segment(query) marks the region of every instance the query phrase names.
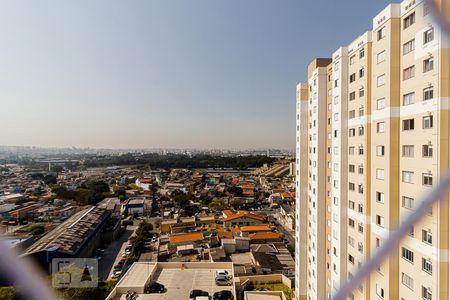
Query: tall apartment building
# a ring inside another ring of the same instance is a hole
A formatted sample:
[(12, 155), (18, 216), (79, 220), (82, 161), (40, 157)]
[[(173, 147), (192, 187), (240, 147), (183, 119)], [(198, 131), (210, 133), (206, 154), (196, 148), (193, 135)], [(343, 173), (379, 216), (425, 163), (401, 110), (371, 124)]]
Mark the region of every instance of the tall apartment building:
[[(308, 82), (297, 85), (297, 138), (296, 275), (296, 293), (298, 299), (327, 299), (347, 280), (355, 273), (418, 204), (421, 195), (428, 192), (450, 168), (450, 128), (449, 120), (450, 98), (450, 38), (437, 27), (425, 2), (418, 0), (406, 0), (401, 3), (389, 5), (374, 18), (372, 30), (361, 35), (348, 45), (338, 49), (327, 59), (314, 59), (308, 67)], [(450, 283), (449, 266), (450, 212), (447, 198), (431, 209), (426, 217), (414, 226), (408, 236), (403, 239), (397, 252), (393, 253), (350, 295), (348, 299), (450, 299), (448, 287)], [(441, 0), (437, 2), (450, 17), (450, 1)]]

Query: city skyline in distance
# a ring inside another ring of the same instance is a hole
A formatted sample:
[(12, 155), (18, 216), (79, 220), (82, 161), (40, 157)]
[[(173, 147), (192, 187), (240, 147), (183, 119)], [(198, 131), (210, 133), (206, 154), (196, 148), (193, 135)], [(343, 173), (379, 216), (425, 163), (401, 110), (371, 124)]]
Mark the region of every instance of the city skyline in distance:
[[(325, 54), (360, 32), (350, 24), (338, 21), (351, 15), (350, 7), (362, 12), (352, 19), (369, 27), (368, 17), (383, 7), (387, 2), (368, 3), (352, 0), (344, 5), (323, 1), (307, 2), (287, 1), (281, 6), (274, 1), (230, 1), (219, 3), (174, 1), (122, 3), (117, 1), (102, 5), (98, 3), (61, 3), (50, 1), (31, 3), (25, 8), (15, 3), (2, 3), (0, 12), (2, 28), (1, 32), (7, 46), (0, 60), (4, 70), (0, 78), (0, 142), (6, 145), (54, 147), (130, 148), (135, 149), (160, 148), (240, 149), (259, 148), (294, 149), (295, 95), (294, 85), (302, 74), (302, 66), (319, 51)], [(325, 21), (316, 28), (320, 33), (331, 27), (341, 29), (326, 39), (309, 30), (309, 12), (321, 9)]]

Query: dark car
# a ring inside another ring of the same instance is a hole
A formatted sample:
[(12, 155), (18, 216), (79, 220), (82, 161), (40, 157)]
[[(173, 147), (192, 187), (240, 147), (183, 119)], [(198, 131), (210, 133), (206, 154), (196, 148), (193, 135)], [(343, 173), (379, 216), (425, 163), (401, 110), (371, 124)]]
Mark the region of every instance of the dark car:
[(164, 293), (165, 291), (165, 286), (157, 282), (151, 282), (145, 289), (145, 293), (149, 294), (152, 293)]
[(232, 298), (232, 292), (228, 290), (224, 290), (214, 293), (213, 298), (213, 300), (231, 300)]
[(201, 290), (194, 289), (196, 290), (191, 290), (189, 299), (193, 299), (195, 300), (196, 297), (203, 296), (209, 296), (208, 292)]

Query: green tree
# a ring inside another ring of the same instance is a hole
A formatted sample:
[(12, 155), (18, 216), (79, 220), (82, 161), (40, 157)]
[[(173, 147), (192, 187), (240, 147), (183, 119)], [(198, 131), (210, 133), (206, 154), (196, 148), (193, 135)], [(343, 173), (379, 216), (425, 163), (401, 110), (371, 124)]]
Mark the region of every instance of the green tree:
[(244, 202), (240, 199), (235, 199), (231, 202), (231, 207), (232, 205), (233, 209), (238, 210), (242, 207), (243, 203)]
[(0, 300), (8, 300), (13, 299), (15, 295), (15, 291), (14, 287), (0, 287)]
[(35, 236), (43, 234), (45, 231), (45, 227), (43, 225), (39, 224), (32, 224), (26, 228), (26, 231)]
[(209, 208), (219, 210), (224, 210), (226, 208), (226, 204), (224, 200), (222, 199), (215, 199), (217, 200), (213, 200), (208, 206)]
[(234, 195), (235, 196), (241, 196), (243, 193), (243, 189), (241, 187), (233, 185), (234, 186), (231, 186), (227, 188), (227, 192), (228, 192)]
[(47, 174), (49, 175), (45, 175), (42, 180), (43, 180), (45, 184), (50, 185), (57, 184), (57, 177), (53, 175)]

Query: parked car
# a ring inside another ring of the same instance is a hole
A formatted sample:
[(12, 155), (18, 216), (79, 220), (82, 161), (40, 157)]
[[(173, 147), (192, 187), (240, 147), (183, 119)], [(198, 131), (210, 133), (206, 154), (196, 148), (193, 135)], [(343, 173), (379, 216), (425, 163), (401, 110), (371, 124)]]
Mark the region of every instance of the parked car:
[(199, 296), (194, 299), (196, 300), (208, 300), (212, 299), (208, 296)]
[(227, 278), (231, 277), (230, 273), (228, 271), (224, 270), (217, 270), (215, 274), (216, 277), (221, 277), (219, 276), (227, 277)]
[(233, 296), (231, 291), (227, 290), (224, 290), (214, 293), (213, 298), (213, 300), (229, 300), (233, 299)]
[(146, 286), (145, 289), (145, 293), (149, 294), (152, 293), (164, 293), (166, 289), (165, 290), (165, 286), (157, 282), (152, 282)]
[(231, 279), (229, 277), (223, 276), (220, 276), (216, 277), (215, 281), (216, 285), (221, 286), (226, 286), (231, 285)]
[(191, 290), (189, 299), (192, 300), (196, 300), (200, 297), (209, 297), (209, 293), (205, 291), (196, 289), (192, 290)]

